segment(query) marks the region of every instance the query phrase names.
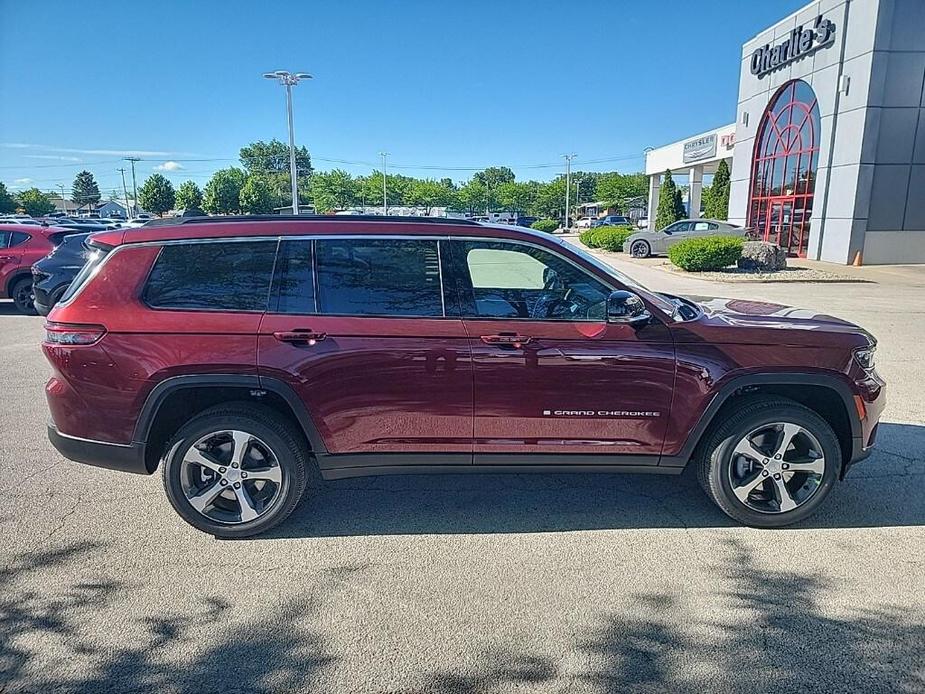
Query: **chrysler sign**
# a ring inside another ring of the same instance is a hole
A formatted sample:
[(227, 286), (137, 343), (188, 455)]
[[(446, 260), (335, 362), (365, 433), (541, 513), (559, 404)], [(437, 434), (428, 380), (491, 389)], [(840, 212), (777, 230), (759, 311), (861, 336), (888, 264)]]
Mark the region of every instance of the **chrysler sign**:
[(819, 14), (810, 28), (800, 24), (791, 31), (788, 37), (780, 43), (773, 46), (769, 44), (755, 50), (751, 57), (750, 66), (751, 73), (760, 78), (765, 75), (834, 42), (836, 26), (833, 22)]
[(714, 133), (684, 143), (683, 148), (683, 163), (689, 163), (698, 161), (706, 158), (713, 157), (716, 153), (717, 135)]

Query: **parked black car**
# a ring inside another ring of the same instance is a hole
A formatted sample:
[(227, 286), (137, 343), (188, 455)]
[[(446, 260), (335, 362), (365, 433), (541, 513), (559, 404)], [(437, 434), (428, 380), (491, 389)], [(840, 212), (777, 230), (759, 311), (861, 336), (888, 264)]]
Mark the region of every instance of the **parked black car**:
[(85, 243), (90, 234), (86, 233), (78, 233), (65, 236), (62, 242), (47, 256), (32, 266), (34, 305), (40, 315), (47, 315), (63, 294), (93, 252)]

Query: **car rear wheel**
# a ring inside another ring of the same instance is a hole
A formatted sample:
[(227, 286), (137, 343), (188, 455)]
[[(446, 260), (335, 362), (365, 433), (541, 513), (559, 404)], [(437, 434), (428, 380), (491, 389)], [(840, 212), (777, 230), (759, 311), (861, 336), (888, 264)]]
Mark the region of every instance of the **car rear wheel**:
[(300, 433), (285, 420), (271, 411), (245, 403), (216, 406), (198, 415), (180, 429), (168, 445), (163, 472), (163, 480), (168, 499), (182, 518), (198, 529), (221, 538), (245, 538), (265, 532), (287, 518), (301, 499), (309, 479), (315, 487), (321, 478), (315, 460), (309, 455)]
[(26, 315), (38, 315), (33, 303), (34, 297), (32, 287), (32, 279), (27, 277), (16, 281), (11, 290), (11, 297), (17, 311)]
[(631, 243), (630, 252), (631, 256), (637, 258), (645, 258), (649, 256), (651, 252), (651, 248), (647, 241), (638, 240)]
[(778, 398), (760, 399), (756, 398), (739, 408), (710, 434), (699, 451), (698, 470), (699, 481), (709, 497), (729, 516), (746, 525), (764, 528), (782, 527), (802, 520), (814, 513), (830, 492), (838, 477), (842, 464), (840, 444), (830, 425), (813, 411), (793, 401)]

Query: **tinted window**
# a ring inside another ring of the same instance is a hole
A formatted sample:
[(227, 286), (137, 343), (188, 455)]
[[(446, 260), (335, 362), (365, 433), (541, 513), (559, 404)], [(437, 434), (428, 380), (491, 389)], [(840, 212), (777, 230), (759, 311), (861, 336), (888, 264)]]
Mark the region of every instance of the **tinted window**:
[(443, 316), (443, 309), (437, 241), (431, 240), (336, 239), (315, 241), (316, 265), (319, 309), (322, 313), (346, 315), (414, 316)]
[(275, 240), (261, 241), (198, 243), (166, 245), (162, 248), (149, 277), (145, 292), (145, 300), (150, 306), (160, 308), (207, 310), (264, 311), (266, 307), (277, 244)]
[(31, 238), (29, 234), (13, 231), (11, 235), (9, 246), (12, 247), (18, 246)]
[(0, 248), (6, 248), (8, 245), (11, 233), (7, 231), (0, 231)]
[[(705, 222), (696, 222), (693, 226), (693, 231), (708, 231), (712, 226)], [(711, 228), (716, 228), (714, 224)]]
[(281, 241), (276, 267), (274, 293), (276, 300), (275, 313), (317, 313), (312, 256), (312, 242), (307, 240)]
[(497, 242), (459, 242), (472, 288), (471, 301), (464, 303), (464, 313), (469, 316), (542, 320), (604, 320), (606, 300), (610, 292), (609, 288), (562, 257), (535, 246)]

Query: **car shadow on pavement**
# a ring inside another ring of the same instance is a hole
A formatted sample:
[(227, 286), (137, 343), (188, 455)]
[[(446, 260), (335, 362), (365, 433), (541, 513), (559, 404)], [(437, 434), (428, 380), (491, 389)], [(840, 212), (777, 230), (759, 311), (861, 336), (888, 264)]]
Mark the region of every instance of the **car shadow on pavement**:
[[(692, 465), (680, 476), (605, 474), (520, 474), (410, 475), (359, 478), (327, 482), (319, 493), (306, 499), (284, 524), (256, 539), (366, 535), (548, 532), (605, 529), (722, 527), (736, 525), (707, 499), (697, 484)], [(925, 426), (881, 423), (877, 447), (870, 458), (857, 464), (834, 490), (817, 514), (793, 528), (839, 528), (925, 525)]]
[(463, 672), (435, 672), (423, 692), (489, 694), (521, 690), (527, 684), (530, 691), (584, 691), (606, 693), (641, 692), (826, 692), (925, 691), (925, 672), (922, 668), (921, 644), (925, 641), (925, 615), (921, 611), (896, 609), (887, 602), (858, 601), (832, 613), (830, 595), (837, 587), (830, 578), (765, 565), (746, 544), (731, 538), (720, 542), (714, 555), (719, 559), (707, 571), (714, 576), (712, 600), (718, 600), (720, 609), (711, 612), (688, 603), (702, 597), (683, 590), (634, 594), (624, 611), (601, 614), (597, 626), (579, 634), (565, 653), (524, 652), (515, 644), (499, 643), (488, 649)]
[(0, 316), (10, 315), (11, 316), (19, 316), (23, 315), (16, 309), (14, 303), (9, 300), (2, 300), (0, 303)]

